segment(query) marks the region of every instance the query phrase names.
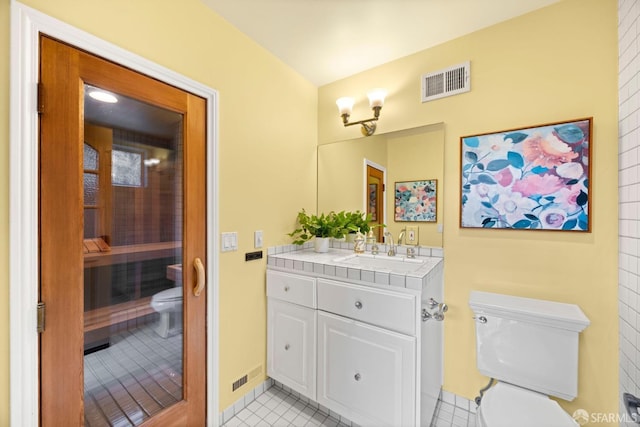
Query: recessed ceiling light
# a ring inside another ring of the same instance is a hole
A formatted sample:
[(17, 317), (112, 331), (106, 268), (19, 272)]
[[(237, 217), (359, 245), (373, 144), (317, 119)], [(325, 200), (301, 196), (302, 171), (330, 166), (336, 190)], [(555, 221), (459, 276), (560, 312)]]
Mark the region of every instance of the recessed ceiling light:
[(89, 92), (89, 96), (99, 101), (107, 103), (114, 103), (118, 102), (118, 99), (112, 94), (111, 93), (100, 90), (91, 90), (93, 91)]

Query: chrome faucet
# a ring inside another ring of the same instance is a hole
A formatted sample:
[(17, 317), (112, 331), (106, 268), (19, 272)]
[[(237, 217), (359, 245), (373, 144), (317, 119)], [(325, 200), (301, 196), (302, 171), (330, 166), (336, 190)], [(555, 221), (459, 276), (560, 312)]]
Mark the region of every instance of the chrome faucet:
[(387, 254), (389, 256), (395, 256), (396, 254), (396, 249), (394, 243), (392, 234), (390, 232), (386, 232), (385, 231), (384, 236), (390, 240), (390, 247)]
[(399, 235), (397, 245), (402, 245), (402, 241), (405, 235), (406, 229), (402, 229)]

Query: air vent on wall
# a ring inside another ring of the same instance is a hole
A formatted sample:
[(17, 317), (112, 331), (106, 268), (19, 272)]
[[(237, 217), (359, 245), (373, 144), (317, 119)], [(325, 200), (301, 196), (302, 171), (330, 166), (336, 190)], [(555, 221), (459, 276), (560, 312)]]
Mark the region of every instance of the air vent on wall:
[(263, 371), (263, 365), (259, 365), (248, 373), (239, 378), (232, 383), (232, 391), (236, 390), (248, 382), (262, 375)]
[(466, 92), (470, 91), (470, 61), (434, 72), (421, 75), (422, 91), (422, 102), (425, 102)]
[(234, 382), (233, 381), (232, 387), (232, 391), (234, 391), (241, 387), (242, 385), (246, 384), (248, 379), (247, 375), (245, 375), (243, 376)]

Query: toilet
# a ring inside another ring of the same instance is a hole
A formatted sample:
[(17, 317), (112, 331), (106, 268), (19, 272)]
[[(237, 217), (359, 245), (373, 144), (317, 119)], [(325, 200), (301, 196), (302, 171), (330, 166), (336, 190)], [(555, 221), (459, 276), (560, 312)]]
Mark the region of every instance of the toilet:
[(158, 323), (155, 328), (156, 332), (163, 338), (167, 338), (181, 332), (182, 328), (183, 294), (181, 275), (181, 265), (172, 265), (167, 267), (167, 278), (175, 282), (176, 287), (164, 290), (153, 295), (151, 299), (150, 306), (160, 315)]
[(182, 287), (175, 287), (157, 293), (152, 296), (150, 305), (161, 316), (155, 330), (161, 337), (166, 338), (182, 331), (182, 304), (183, 300), (182, 291)]
[(579, 425), (551, 396), (571, 401), (577, 396), (578, 378), (578, 334), (589, 325), (590, 321), (577, 305), (484, 292), (471, 291), (469, 303), (474, 313), (476, 328), (476, 356), (479, 373), (499, 381), (483, 394), (476, 414), (478, 427), (575, 427)]

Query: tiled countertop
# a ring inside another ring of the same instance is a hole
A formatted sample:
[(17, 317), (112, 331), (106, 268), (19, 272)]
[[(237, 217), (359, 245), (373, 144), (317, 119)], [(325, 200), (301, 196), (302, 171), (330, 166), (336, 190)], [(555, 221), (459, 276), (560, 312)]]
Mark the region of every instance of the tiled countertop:
[[(405, 273), (390, 270), (387, 268), (361, 267), (357, 265), (347, 264), (339, 259), (354, 254), (353, 249), (329, 248), (328, 253), (318, 253), (310, 248), (279, 253), (274, 249), (268, 250), (267, 267), (283, 270), (291, 270), (292, 272), (325, 276), (353, 281), (400, 287), (418, 290), (422, 290), (424, 285), (436, 275), (442, 274), (443, 266), (443, 258), (419, 256), (415, 258), (425, 262), (415, 271)], [(383, 253), (375, 256), (384, 259), (394, 259)], [(402, 259), (401, 255), (396, 259)]]

